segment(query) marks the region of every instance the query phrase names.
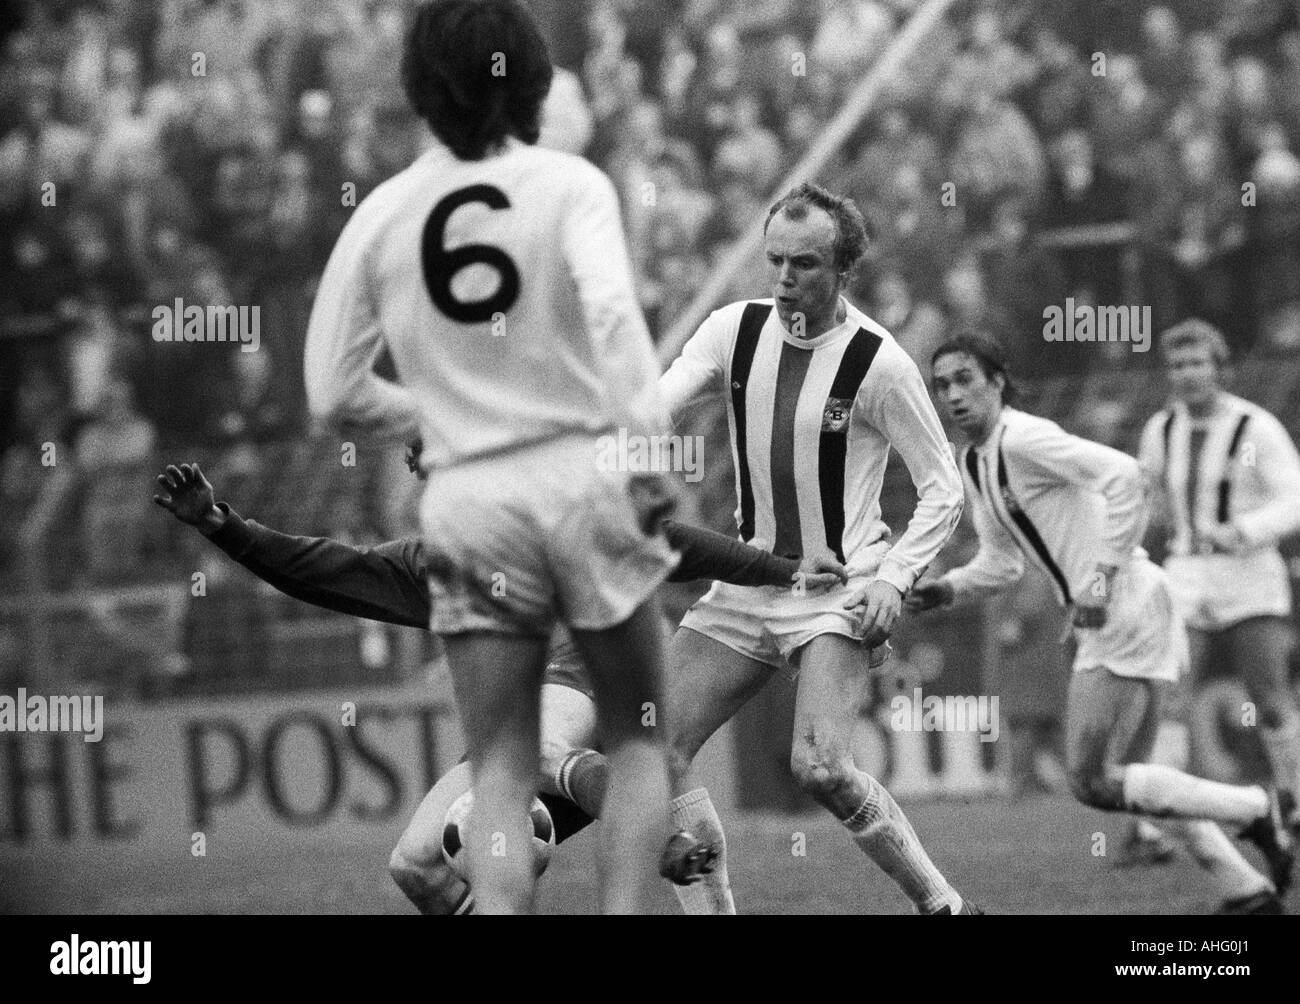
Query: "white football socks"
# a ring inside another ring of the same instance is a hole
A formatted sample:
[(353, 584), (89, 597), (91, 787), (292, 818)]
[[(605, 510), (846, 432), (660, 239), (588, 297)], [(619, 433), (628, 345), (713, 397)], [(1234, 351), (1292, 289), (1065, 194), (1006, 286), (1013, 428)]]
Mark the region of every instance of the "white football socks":
[(1219, 893), (1224, 899), (1240, 899), (1267, 890), (1273, 890), (1273, 884), (1250, 865), (1220, 827), (1206, 820), (1188, 820), (1170, 819), (1168, 825), (1170, 833), (1183, 843)]
[(960, 911), (963, 901), (947, 882), (929, 857), (904, 813), (883, 786), (869, 775), (859, 771), (855, 774), (868, 788), (867, 796), (859, 808), (843, 822), (852, 834), (855, 842), (885, 873), (889, 875), (922, 914), (933, 914), (947, 905), (954, 916)]
[(1267, 813), (1269, 805), (1268, 796), (1262, 787), (1223, 784), (1187, 774), (1174, 768), (1158, 764), (1131, 764), (1124, 767), (1123, 792), (1125, 807), (1132, 811), (1161, 816), (1175, 816), (1187, 819), (1207, 819), (1219, 822), (1245, 826)]
[(725, 833), (707, 790), (703, 788), (697, 788), (673, 799), (670, 805), (671, 824), (674, 831), (686, 830), (698, 838), (715, 842), (719, 852), (713, 871), (688, 886), (672, 886), (685, 915), (735, 915), (736, 911), (727, 869)]

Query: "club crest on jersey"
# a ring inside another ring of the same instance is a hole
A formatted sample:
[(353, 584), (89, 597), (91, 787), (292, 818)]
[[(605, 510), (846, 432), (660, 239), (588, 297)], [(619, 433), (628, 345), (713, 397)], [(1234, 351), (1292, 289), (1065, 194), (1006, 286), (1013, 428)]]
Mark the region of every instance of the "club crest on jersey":
[(828, 397), (824, 408), (821, 432), (844, 433), (848, 425), (852, 404), (852, 399)]

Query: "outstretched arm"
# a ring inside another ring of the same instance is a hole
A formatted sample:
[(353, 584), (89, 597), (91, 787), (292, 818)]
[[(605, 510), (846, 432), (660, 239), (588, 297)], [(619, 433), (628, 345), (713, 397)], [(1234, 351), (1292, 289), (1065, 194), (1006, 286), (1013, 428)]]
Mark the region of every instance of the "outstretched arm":
[(681, 561), (669, 578), (673, 581), (689, 581), (697, 579), (716, 579), (732, 584), (746, 586), (787, 586), (811, 589), (825, 588), (847, 580), (842, 566), (831, 558), (808, 558), (802, 562), (764, 551), (722, 534), (668, 520), (663, 523), (663, 530), (668, 543), (681, 554)]
[(198, 530), (231, 558), (286, 595), (323, 608), (378, 621), (423, 628), (428, 628), (430, 604), (419, 541), (396, 540), (373, 547), (358, 547), (327, 538), (291, 536), (243, 519), (225, 504), (214, 502), (214, 490), (197, 464), (171, 465), (156, 479), (164, 493), (153, 496), (156, 503)]

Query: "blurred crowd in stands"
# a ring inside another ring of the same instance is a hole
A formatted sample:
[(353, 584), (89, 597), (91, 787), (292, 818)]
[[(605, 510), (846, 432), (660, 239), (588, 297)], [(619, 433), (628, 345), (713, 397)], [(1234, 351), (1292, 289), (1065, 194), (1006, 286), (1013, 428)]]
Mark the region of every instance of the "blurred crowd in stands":
[[(397, 73), (408, 3), (403, 0), (66, 0), (22, 5), (22, 25), (5, 39), (0, 92), (0, 505), (9, 517), (0, 553), (47, 483), (40, 443), (86, 471), (132, 470), (132, 477), (98, 475), (83, 508), (102, 534), (112, 523), (129, 553), (134, 523), (150, 520), (137, 470), (177, 444), (240, 452), (305, 434), (301, 349), (315, 282), (352, 205), (419, 154), (425, 129), (406, 108)], [(1240, 352), (1300, 353), (1300, 22), (1296, 3), (1273, 0), (1124, 3), (963, 0), (925, 41), (819, 180), (858, 198), (874, 238), (851, 294), (924, 365), (935, 342), (956, 327), (985, 327), (1008, 342), (1021, 373), (1037, 378), (1099, 367), (1151, 366), (1124, 346), (1046, 344), (1042, 337), (1044, 307), (1076, 303), (1151, 304), (1156, 328), (1194, 312), (1222, 324)], [(620, 190), (644, 308), (655, 332), (664, 332), (919, 5), (917, 0), (538, 0), (532, 3), (562, 68), (548, 109), (546, 142), (584, 153), (611, 174)], [(260, 307), (261, 349), (153, 343), (150, 310), (180, 297), (188, 303)], [(732, 292), (763, 296), (759, 270), (748, 271)], [(114, 552), (87, 562), (95, 577), (125, 560)]]

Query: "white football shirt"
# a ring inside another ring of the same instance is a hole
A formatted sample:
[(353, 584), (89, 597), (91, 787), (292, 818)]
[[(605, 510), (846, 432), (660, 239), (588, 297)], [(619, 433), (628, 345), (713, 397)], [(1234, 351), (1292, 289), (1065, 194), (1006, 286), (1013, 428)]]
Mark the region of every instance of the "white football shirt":
[(1237, 527), (1248, 550), (1273, 549), (1285, 538), (1300, 531), (1300, 455), (1282, 423), (1266, 409), (1232, 394), (1220, 393), (1214, 413), (1204, 419), (1194, 419), (1184, 404), (1176, 403), (1152, 416), (1143, 429), (1139, 457), (1150, 486), (1163, 495), (1171, 518), (1170, 553), (1180, 556), (1208, 553), (1203, 527), (1229, 522)]
[(1137, 460), (1115, 449), (1067, 433), (1052, 421), (1005, 406), (985, 442), (964, 448), (960, 460), (967, 490), (974, 499), (973, 515), (980, 546), (976, 558), (966, 565), (948, 572), (945, 577), (959, 596), (990, 594), (1021, 578), (1026, 554), (1050, 577), (1061, 605), (1069, 605), (1098, 584), (1097, 564), (1125, 567), (1137, 554), (1147, 517), (1142, 478)]
[(941, 425), (917, 367), (888, 332), (846, 301), (846, 321), (815, 338), (800, 339), (785, 329), (769, 299), (724, 306), (706, 319), (660, 381), (664, 403), (675, 423), (694, 403), (719, 394), (726, 399), (739, 504), (736, 516), (741, 537), (753, 545), (783, 555), (836, 554), (852, 572), (867, 567), (866, 550), (889, 537), (879, 498), (891, 444), (901, 454), (917, 489), (918, 503), (907, 528), (882, 560), (875, 576), (905, 593), (939, 553), (958, 523), (963, 503), (961, 481)]
[[(564, 435), (624, 427), (639, 435), (660, 431), (656, 357), (636, 298), (615, 190), (602, 171), (579, 157), (511, 140), (501, 152), (479, 161), (461, 161), (437, 140), (411, 166), (381, 185), (357, 207), (330, 257), (315, 300), (306, 342), (305, 377), (311, 414), (331, 422), (349, 420), (386, 435), (424, 438), (423, 465), (432, 470)], [(384, 345), (391, 353), (400, 384), (380, 379), (372, 368)]]

